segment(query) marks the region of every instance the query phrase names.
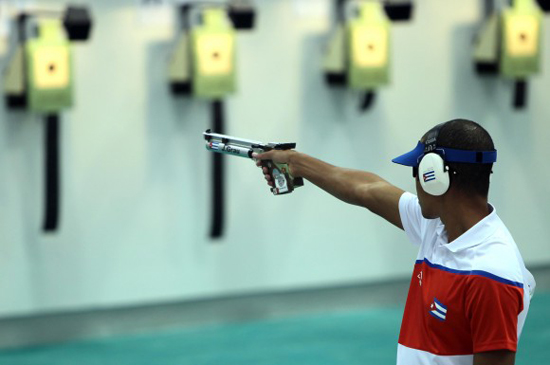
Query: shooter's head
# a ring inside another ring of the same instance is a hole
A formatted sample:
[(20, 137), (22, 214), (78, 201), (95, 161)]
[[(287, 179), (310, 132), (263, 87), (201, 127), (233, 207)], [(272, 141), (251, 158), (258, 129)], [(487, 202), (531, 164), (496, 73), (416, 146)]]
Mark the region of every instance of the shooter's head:
[(496, 160), (496, 151), (491, 137), (487, 131), (477, 123), (469, 120), (461, 119), (455, 119), (436, 126), (429, 130), (421, 139), (413, 150), (394, 159), (393, 162), (412, 167), (417, 184), (417, 192), (426, 218), (435, 218), (437, 209), (428, 209), (442, 200), (437, 198), (450, 192), (457, 193), (464, 197), (481, 197), (486, 199), (488, 195), (490, 176), (493, 164)]

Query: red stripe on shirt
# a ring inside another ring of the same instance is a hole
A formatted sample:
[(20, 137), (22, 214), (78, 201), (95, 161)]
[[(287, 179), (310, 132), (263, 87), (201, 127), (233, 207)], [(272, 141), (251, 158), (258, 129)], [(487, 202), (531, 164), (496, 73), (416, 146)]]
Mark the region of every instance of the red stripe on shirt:
[[(487, 351), (504, 349), (515, 351), (517, 347), (517, 317), (523, 308), (523, 289), (517, 286), (507, 284), (485, 276), (459, 274), (430, 266), (425, 262), (417, 263), (412, 276), (399, 339), (399, 343), (410, 348), (426, 351), (438, 355), (465, 355)], [(448, 309), (443, 321), (430, 314), (435, 298)], [(422, 279), (418, 276), (422, 273)]]

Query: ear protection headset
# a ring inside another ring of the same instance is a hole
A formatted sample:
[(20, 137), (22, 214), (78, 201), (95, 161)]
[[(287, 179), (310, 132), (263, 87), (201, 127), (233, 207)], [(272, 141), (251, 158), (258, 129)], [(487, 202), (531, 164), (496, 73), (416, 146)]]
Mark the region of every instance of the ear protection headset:
[[(434, 196), (440, 196), (446, 193), (450, 186), (450, 173), (456, 174), (456, 171), (451, 171), (447, 163), (449, 162), (468, 163), (492, 163), (496, 162), (497, 150), (487, 151), (477, 151), (453, 149), (444, 147), (439, 147), (437, 141), (441, 128), (447, 123), (443, 123), (436, 126), (428, 132), (424, 143), (419, 142), (414, 151), (421, 152), (417, 159), (416, 167), (413, 164), (413, 177), (418, 176), (421, 187), (427, 193)], [(423, 152), (419, 151), (423, 148)]]

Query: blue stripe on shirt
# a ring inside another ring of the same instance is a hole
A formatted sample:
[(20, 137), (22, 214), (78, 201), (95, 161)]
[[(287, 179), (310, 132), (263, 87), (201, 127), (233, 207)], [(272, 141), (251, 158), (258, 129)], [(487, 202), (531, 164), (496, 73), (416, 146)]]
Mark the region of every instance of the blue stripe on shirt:
[(476, 275), (488, 278), (504, 284), (515, 286), (523, 289), (524, 286), (523, 283), (512, 281), (495, 275), (485, 271), (479, 270), (470, 270), (472, 271), (465, 270), (461, 270), (453, 269), (440, 265), (431, 263), (429, 260), (426, 259), (422, 260), (416, 260), (416, 264), (420, 264), (425, 262), (428, 266), (437, 269), (456, 274), (465, 275)]

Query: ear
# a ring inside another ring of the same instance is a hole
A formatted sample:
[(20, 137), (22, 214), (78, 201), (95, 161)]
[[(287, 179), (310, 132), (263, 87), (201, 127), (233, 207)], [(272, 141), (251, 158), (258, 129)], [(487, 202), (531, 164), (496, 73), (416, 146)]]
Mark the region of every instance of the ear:
[(434, 196), (440, 196), (446, 193), (450, 186), (450, 180), (448, 168), (441, 156), (435, 153), (427, 153), (422, 159), (419, 164), (418, 177), (423, 190), (427, 193)]

